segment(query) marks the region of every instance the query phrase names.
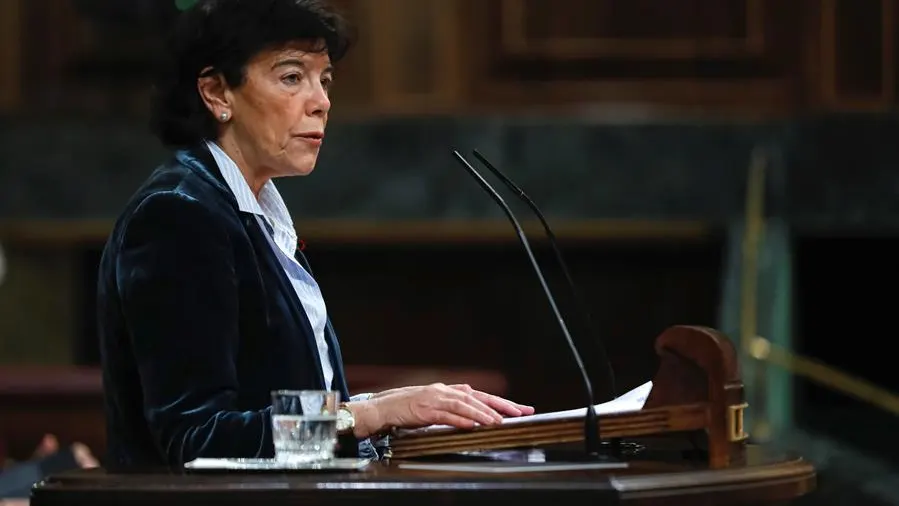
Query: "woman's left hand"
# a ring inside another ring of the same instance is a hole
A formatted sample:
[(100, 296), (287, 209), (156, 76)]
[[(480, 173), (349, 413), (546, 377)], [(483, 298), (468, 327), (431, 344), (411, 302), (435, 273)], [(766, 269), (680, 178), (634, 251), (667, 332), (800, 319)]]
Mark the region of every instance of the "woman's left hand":
[[(446, 386), (471, 395), (505, 417), (516, 417), (534, 414), (535, 409), (531, 406), (516, 403), (495, 395), (473, 389), (469, 384), (454, 384)], [(414, 387), (400, 387), (373, 394), (372, 399), (393, 395)]]

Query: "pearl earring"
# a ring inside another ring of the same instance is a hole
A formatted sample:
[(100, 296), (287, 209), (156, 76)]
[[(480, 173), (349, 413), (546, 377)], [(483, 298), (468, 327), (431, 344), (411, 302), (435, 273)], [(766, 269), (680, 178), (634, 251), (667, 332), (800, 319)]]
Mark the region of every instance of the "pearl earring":
[(229, 116), (230, 115), (226, 112), (222, 112), (220, 115), (220, 118), (223, 122), (228, 120)]

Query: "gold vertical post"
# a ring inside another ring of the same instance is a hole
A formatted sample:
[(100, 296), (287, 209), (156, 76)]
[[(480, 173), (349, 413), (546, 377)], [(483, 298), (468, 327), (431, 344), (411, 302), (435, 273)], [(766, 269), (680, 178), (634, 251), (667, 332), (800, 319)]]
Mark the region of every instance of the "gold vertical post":
[[(746, 354), (758, 333), (758, 292), (759, 254), (765, 226), (764, 209), (765, 190), (764, 192), (766, 157), (762, 148), (756, 148), (752, 153), (747, 178), (746, 199), (744, 215), (745, 226), (742, 247), (741, 278), (740, 349)], [(766, 369), (764, 361), (753, 361), (749, 388), (753, 406), (752, 433), (762, 439), (766, 438), (770, 432), (766, 419)]]

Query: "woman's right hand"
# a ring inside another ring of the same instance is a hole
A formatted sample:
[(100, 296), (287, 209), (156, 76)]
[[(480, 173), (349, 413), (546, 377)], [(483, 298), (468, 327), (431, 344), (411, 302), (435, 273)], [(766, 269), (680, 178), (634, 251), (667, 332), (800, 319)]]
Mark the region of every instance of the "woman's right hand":
[(437, 383), (432, 385), (407, 387), (388, 392), (366, 401), (353, 402), (346, 404), (356, 419), (355, 435), (359, 438), (368, 437), (394, 427), (413, 428), (437, 424), (465, 428), (473, 428), (476, 424), (489, 425), (501, 423), (504, 417), (495, 409), (489, 406), (477, 397), (485, 398), (482, 393), (471, 389), (464, 389)]

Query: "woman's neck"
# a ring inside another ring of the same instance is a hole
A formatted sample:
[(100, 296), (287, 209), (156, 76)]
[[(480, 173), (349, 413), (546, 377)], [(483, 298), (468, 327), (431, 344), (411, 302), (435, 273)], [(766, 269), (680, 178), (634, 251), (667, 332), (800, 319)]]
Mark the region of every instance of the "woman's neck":
[(236, 164), (254, 195), (258, 199), (260, 191), (270, 178), (264, 175), (264, 171), (256, 169), (256, 165), (250, 162), (246, 153), (234, 139), (226, 134), (220, 137), (216, 142), (219, 146), (232, 160)]

